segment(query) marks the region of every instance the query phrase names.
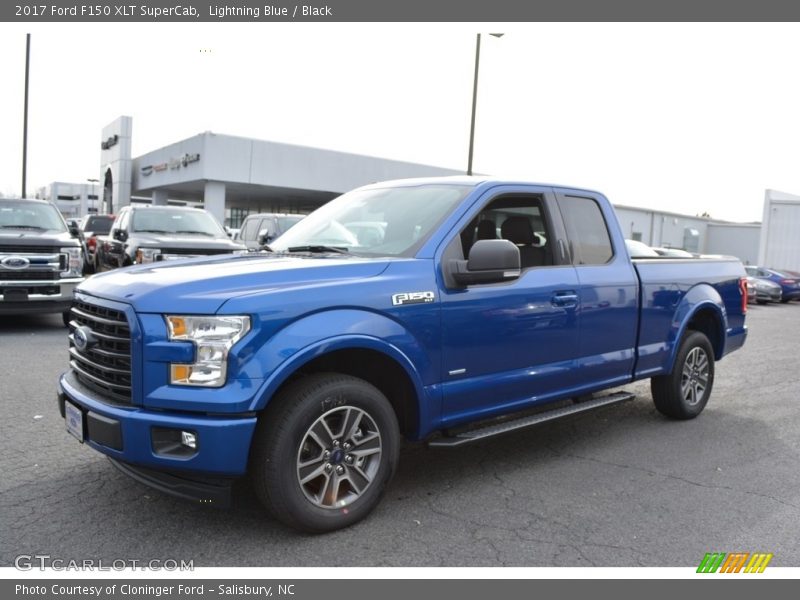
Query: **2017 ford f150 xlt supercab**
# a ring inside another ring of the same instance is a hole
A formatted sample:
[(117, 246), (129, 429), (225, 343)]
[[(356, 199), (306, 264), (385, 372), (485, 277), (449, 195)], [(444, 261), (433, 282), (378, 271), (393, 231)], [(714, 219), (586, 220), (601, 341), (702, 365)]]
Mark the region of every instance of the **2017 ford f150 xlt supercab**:
[[(689, 420), (703, 411), (712, 390), (715, 362), (744, 344), (746, 300), (743, 265), (732, 259), (630, 259), (613, 209), (604, 195), (586, 190), (468, 177), (390, 182), (366, 186), (333, 200), (293, 227), (264, 252), (135, 266), (91, 278), (79, 287), (72, 313), (68, 371), (59, 379), (58, 398), (69, 431), (134, 478), (174, 495), (225, 505), (233, 479), (249, 473), (259, 498), (277, 519), (299, 529), (320, 532), (347, 526), (366, 516), (384, 492), (395, 470), (401, 437), (447, 447), (631, 398), (625, 391), (591, 395), (649, 377), (656, 409), (670, 417)], [(346, 224), (376, 223), (377, 235), (359, 238)]]

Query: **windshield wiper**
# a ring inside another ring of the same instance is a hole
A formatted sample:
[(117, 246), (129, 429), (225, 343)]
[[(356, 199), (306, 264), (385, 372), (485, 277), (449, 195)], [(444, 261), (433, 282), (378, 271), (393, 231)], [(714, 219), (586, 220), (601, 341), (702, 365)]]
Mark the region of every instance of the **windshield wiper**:
[(0, 225), (0, 228), (17, 229), (24, 229), (43, 230), (47, 230), (48, 228), (38, 226), (30, 225)]
[(205, 231), (183, 230), (175, 232), (178, 234), (195, 234), (207, 236), (211, 237), (215, 237), (215, 234)]
[(321, 245), (305, 245), (303, 246), (288, 247), (287, 252), (301, 252), (324, 253), (350, 254), (346, 247), (340, 247)]
[(135, 231), (138, 233), (151, 233), (168, 234), (172, 234), (176, 232), (173, 232), (164, 230), (148, 229), (139, 229)]

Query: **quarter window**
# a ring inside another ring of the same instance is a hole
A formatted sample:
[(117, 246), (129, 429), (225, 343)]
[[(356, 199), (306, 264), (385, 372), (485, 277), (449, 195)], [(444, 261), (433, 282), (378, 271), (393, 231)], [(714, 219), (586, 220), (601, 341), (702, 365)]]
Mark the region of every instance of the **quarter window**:
[(565, 224), (572, 251), (573, 264), (580, 265), (597, 265), (606, 263), (613, 257), (613, 251), (606, 223), (599, 206), (596, 201), (590, 198), (571, 196), (564, 196), (559, 198), (559, 205)]

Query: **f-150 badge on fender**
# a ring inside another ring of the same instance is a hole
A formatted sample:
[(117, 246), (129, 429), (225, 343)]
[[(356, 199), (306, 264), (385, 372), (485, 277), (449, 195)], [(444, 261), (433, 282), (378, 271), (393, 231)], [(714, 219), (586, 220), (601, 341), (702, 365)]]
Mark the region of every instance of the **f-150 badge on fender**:
[(435, 293), (432, 291), (425, 291), (421, 292), (415, 292), (401, 293), (392, 295), (392, 304), (396, 306), (423, 303), (429, 303), (434, 301), (435, 297)]

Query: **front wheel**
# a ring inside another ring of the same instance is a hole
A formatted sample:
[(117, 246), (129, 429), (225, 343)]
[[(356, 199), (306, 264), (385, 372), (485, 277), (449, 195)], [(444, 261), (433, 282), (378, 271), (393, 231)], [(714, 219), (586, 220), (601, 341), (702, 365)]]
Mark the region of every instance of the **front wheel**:
[(367, 516), (378, 503), (395, 471), (399, 452), (399, 427), (392, 405), (377, 388), (359, 378), (336, 374), (314, 374), (298, 380), (279, 393), (260, 417), (251, 459), (251, 473), (256, 494), (274, 517), (285, 524), (303, 531), (318, 533), (339, 529), (353, 524)]
[(651, 378), (651, 391), (656, 409), (664, 415), (672, 418), (685, 420), (694, 418), (700, 414), (707, 403), (713, 386), (714, 376), (714, 358), (713, 349), (708, 339), (702, 332), (690, 331), (685, 335), (681, 344), (671, 374)]

